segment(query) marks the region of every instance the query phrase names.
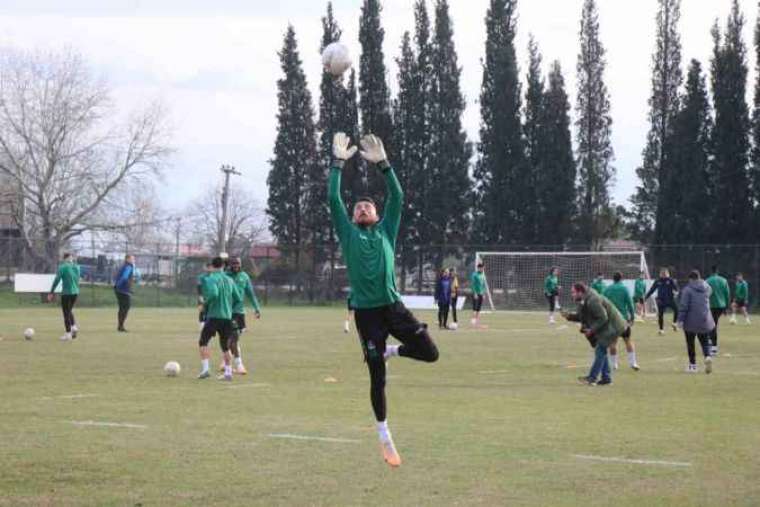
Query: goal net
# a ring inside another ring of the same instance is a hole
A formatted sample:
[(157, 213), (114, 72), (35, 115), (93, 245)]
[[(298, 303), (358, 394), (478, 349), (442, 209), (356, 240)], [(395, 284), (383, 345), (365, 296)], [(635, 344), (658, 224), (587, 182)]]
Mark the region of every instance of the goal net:
[[(629, 252), (476, 252), (476, 264), (483, 262), (487, 291), (487, 302), (492, 310), (530, 310), (549, 309), (544, 293), (544, 280), (553, 266), (560, 270), (559, 280), (560, 290), (559, 302), (563, 308), (575, 308), (570, 296), (570, 288), (574, 282), (590, 282), (600, 273), (604, 276), (606, 286), (612, 283), (612, 275), (619, 270), (623, 275), (624, 282), (633, 296), (634, 282), (643, 271), (649, 289), (652, 283), (644, 252), (640, 251)], [(647, 305), (647, 313), (656, 312), (653, 302), (649, 301)]]

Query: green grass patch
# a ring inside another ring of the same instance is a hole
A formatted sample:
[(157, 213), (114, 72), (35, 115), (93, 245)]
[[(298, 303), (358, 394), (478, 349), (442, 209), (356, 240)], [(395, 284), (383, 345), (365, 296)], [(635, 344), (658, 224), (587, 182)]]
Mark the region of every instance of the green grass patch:
[[(712, 375), (684, 373), (686, 358), (683, 336), (671, 332), (659, 338), (653, 323), (635, 326), (641, 373), (621, 366), (611, 387), (582, 387), (574, 380), (586, 370), (592, 351), (574, 327), (548, 327), (543, 313), (486, 315), (489, 330), (473, 331), (465, 321), (458, 332), (434, 332), (441, 354), (440, 362), (431, 365), (395, 358), (389, 363), (389, 423), (405, 464), (392, 471), (381, 460), (368, 397), (368, 378), (355, 334), (342, 333), (343, 310), (265, 308), (264, 316), (243, 339), (243, 352), (252, 374), (225, 385), (215, 380), (197, 381), (197, 321), (192, 309), (134, 309), (127, 324), (130, 334), (115, 333), (115, 308), (78, 308), (80, 338), (68, 344), (57, 339), (62, 334), (60, 312), (50, 307), (0, 310), (0, 383), (3, 393), (0, 423), (0, 505), (145, 505), (325, 505), (694, 506), (760, 505), (760, 404), (760, 343), (757, 326), (722, 326), (721, 352)], [(577, 455), (689, 463), (688, 467), (588, 461)], [(184, 369), (178, 378), (165, 378), (161, 367), (168, 360), (178, 360)], [(77, 426), (76, 421), (127, 423), (145, 428)], [(346, 440), (341, 442), (271, 438), (281, 433)], [(37, 333), (32, 342), (23, 340), (22, 330), (33, 326)]]

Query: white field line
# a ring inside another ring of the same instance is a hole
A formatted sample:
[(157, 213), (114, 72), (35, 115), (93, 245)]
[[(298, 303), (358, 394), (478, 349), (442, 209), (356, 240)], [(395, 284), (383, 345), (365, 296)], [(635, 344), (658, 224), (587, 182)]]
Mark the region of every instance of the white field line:
[(686, 462), (663, 461), (657, 460), (630, 459), (614, 457), (605, 457), (589, 455), (573, 455), (574, 458), (593, 461), (595, 461), (628, 464), (655, 465), (677, 467), (689, 467), (693, 464)]
[(495, 375), (499, 374), (510, 373), (510, 370), (486, 370), (482, 371), (477, 372), (482, 375)]
[(315, 441), (335, 443), (359, 443), (361, 440), (339, 438), (323, 437), (310, 436), (300, 435), (285, 433), (267, 434), (268, 438), (288, 439), (308, 441)]
[(95, 394), (74, 394), (72, 395), (64, 395), (49, 397), (42, 397), (38, 399), (48, 401), (53, 400), (69, 400), (78, 399), (93, 398), (98, 396)]
[(672, 356), (674, 357), (669, 357), (657, 359), (654, 362), (660, 363), (667, 362), (675, 361), (679, 358), (676, 356)]
[(87, 420), (89, 421), (70, 421), (71, 424), (82, 427), (88, 426), (101, 427), (113, 427), (124, 428), (141, 429), (145, 429), (149, 426), (138, 424), (128, 423), (106, 422)]
[(252, 388), (268, 387), (272, 384), (266, 383), (244, 383), (242, 384), (236, 384), (228, 385), (227, 388), (229, 389)]

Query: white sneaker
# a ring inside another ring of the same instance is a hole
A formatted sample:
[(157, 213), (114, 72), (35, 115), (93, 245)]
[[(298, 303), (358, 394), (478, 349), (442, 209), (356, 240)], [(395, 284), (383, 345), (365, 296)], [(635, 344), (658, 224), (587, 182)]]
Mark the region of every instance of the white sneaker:
[(696, 364), (689, 364), (686, 370), (687, 373), (696, 373), (698, 372), (698, 368)]
[(638, 371), (640, 370), (640, 366), (636, 363), (635, 363), (631, 365), (631, 367), (634, 371)]
[(665, 331), (661, 329), (658, 332), (659, 335), (664, 335), (665, 333)]
[(713, 361), (712, 357), (708, 356), (709, 357), (706, 357), (704, 361), (705, 363), (705, 373), (708, 374), (712, 373), (713, 367)]
[(737, 323), (735, 316), (734, 318), (733, 316), (730, 320), (730, 324), (732, 325), (736, 325)]
[(549, 320), (549, 324), (552, 325), (556, 323), (556, 322), (554, 317), (550, 317)]
[(64, 335), (60, 337), (60, 340), (63, 341), (71, 341), (72, 339), (72, 335), (69, 333), (65, 333)]
[(349, 333), (350, 331), (350, 326), (349, 321), (345, 321), (344, 324), (344, 333)]
[(751, 321), (750, 318), (746, 318), (746, 323), (747, 325), (751, 325)]
[(719, 348), (716, 346), (711, 346), (710, 350), (710, 354), (713, 358), (714, 357), (718, 356), (719, 352)]

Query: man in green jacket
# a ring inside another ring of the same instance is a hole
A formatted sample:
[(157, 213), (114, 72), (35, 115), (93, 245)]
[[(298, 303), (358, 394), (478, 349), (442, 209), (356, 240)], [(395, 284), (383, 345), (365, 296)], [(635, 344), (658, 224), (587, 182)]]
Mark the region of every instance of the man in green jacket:
[[(355, 202), (351, 221), (341, 197), (341, 171), (347, 161), (356, 154), (357, 147), (351, 147), (349, 137), (339, 132), (334, 138), (333, 147), (334, 161), (329, 175), (328, 200), (333, 223), (339, 240), (352, 292), (352, 302), (355, 307), (355, 319), (370, 377), (370, 395), (384, 459), (390, 466), (397, 467), (402, 463), (388, 428), (385, 392), (386, 360), (396, 355), (426, 362), (435, 362), (438, 358), (438, 351), (427, 330), (427, 325), (419, 322), (403, 304), (395, 281), (395, 245), (400, 224), (403, 196), (399, 182), (389, 163), (381, 140), (371, 134), (361, 140), (361, 156), (368, 162), (376, 165), (383, 173), (388, 190), (383, 217), (379, 219), (374, 201), (370, 198), (360, 198)], [(389, 334), (399, 340), (402, 345), (386, 345)]]
[(485, 293), (486, 291), (486, 282), (483, 263), (479, 262), (476, 267), (476, 270), (470, 275), (470, 284), (472, 292), (473, 302), (473, 317), (470, 323), (474, 326), (480, 327), (480, 316)]
[(748, 312), (749, 300), (749, 295), (748, 282), (743, 277), (743, 273), (737, 273), (734, 294), (734, 299), (732, 303), (732, 311), (731, 324), (736, 324), (736, 312), (737, 308), (741, 308), (747, 324), (751, 324)]
[[(620, 313), (610, 301), (580, 282), (573, 285), (571, 296), (578, 305), (577, 311), (573, 313), (563, 313), (564, 317), (569, 321), (581, 323), (581, 331), (595, 350), (595, 357), (588, 376), (578, 378), (583, 385), (607, 385), (612, 384), (611, 374), (607, 354), (608, 347), (626, 330), (626, 324)], [(597, 379), (601, 373), (601, 380)]]
[[(613, 283), (605, 289), (603, 296), (612, 302), (627, 322), (627, 326), (625, 330), (621, 335), (625, 343), (629, 365), (634, 371), (639, 371), (641, 367), (637, 364), (635, 348), (632, 338), (632, 328), (635, 317), (635, 312), (632, 298), (628, 289), (622, 281), (623, 276), (621, 272), (616, 272), (613, 276)], [(617, 347), (618, 340), (616, 337), (609, 348), (609, 361), (613, 370), (618, 370)]]
[(712, 266), (712, 275), (705, 281), (712, 289), (710, 297), (710, 307), (712, 316), (716, 326), (710, 336), (711, 348), (711, 356), (716, 356), (718, 353), (718, 326), (720, 317), (726, 313), (730, 298), (730, 289), (727, 279), (719, 274), (718, 266)]
[(49, 302), (53, 301), (55, 292), (59, 283), (62, 283), (62, 289), (61, 304), (64, 322), (65, 333), (61, 338), (62, 342), (77, 338), (78, 328), (74, 315), (73, 309), (79, 294), (80, 267), (76, 263), (74, 256), (69, 253), (64, 253), (62, 262), (59, 266), (48, 297)]
[(242, 375), (246, 375), (247, 371), (243, 363), (239, 344), (240, 336), (247, 330), (244, 305), (245, 299), (248, 299), (255, 312), (255, 317), (257, 320), (261, 318), (261, 309), (257, 298), (249, 275), (244, 271), (242, 271), (242, 265), (240, 257), (232, 257), (229, 263), (229, 269), (226, 273), (234, 282), (241, 296), (240, 304), (235, 305), (232, 309), (233, 322), (235, 326), (235, 336), (230, 345), (230, 349), (234, 358), (234, 365), (233, 372)]
[(636, 278), (634, 289), (634, 295), (633, 297), (636, 305), (637, 315), (637, 320), (644, 323), (646, 315), (645, 298), (647, 289), (646, 284), (645, 273), (642, 271), (637, 279)]
[(237, 287), (230, 277), (223, 273), (224, 261), (221, 257), (217, 257), (212, 260), (211, 271), (202, 281), (202, 293), (206, 308), (206, 319), (200, 335), (199, 345), (202, 368), (198, 378), (203, 379), (210, 377), (209, 367), (210, 353), (208, 345), (213, 336), (218, 334), (224, 357), (224, 373), (217, 379), (232, 381), (231, 355), (229, 349), (230, 343), (234, 340), (235, 331), (232, 319), (232, 308), (242, 304), (242, 298)]
[(598, 273), (593, 281), (592, 280), (591, 289), (595, 290), (599, 295), (603, 294), (606, 287), (603, 274), (602, 273)]

